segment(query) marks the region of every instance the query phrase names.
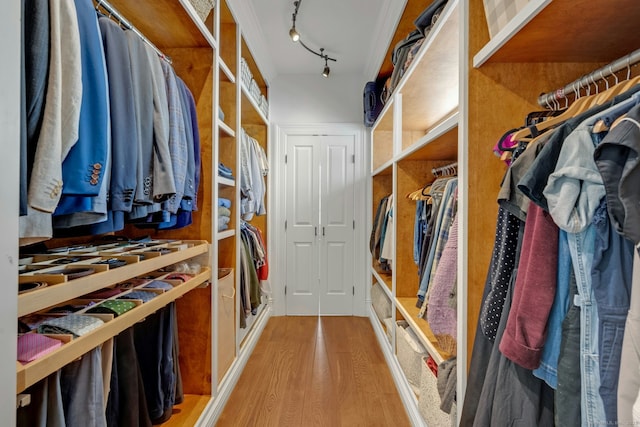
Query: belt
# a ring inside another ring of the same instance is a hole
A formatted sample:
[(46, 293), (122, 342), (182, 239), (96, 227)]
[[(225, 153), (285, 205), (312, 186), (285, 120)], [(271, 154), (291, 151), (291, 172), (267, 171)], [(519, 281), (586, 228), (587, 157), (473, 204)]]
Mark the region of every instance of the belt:
[(26, 283), (20, 283), (19, 286), (19, 294), (21, 294), (25, 293), (46, 287), (49, 284), (46, 282), (28, 282)]
[(96, 270), (92, 268), (65, 268), (63, 269), (55, 270), (46, 272), (45, 274), (62, 274), (66, 276), (68, 280), (72, 280), (89, 275), (93, 274)]

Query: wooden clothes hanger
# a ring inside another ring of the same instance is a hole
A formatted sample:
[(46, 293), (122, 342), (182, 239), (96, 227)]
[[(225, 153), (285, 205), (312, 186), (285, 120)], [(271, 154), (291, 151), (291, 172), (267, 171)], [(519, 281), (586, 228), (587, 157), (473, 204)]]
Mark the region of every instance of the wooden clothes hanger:
[[(591, 108), (595, 98), (598, 94), (591, 95), (590, 93), (582, 97), (578, 97), (580, 91), (582, 87), (577, 88), (574, 92), (577, 98), (571, 105), (560, 114), (533, 126), (538, 133), (540, 133), (544, 131), (557, 126), (572, 118), (577, 116)], [(518, 141), (529, 141), (532, 136), (532, 131), (531, 127), (527, 127), (516, 132), (512, 135), (512, 139)]]

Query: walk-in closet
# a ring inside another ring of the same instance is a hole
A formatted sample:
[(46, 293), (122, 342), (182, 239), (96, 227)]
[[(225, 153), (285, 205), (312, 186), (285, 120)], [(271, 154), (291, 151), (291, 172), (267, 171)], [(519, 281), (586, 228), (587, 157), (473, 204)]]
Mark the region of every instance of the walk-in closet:
[(547, 426), (633, 425), (640, 422), (640, 387), (637, 310), (640, 299), (640, 213), (638, 205), (640, 5), (630, 0), (325, 0), (22, 0), (5, 5), (0, 16), (0, 122), (3, 162), (0, 171), (0, 267), (5, 292), (0, 300), (0, 413), (6, 426), (241, 426), (278, 425)]

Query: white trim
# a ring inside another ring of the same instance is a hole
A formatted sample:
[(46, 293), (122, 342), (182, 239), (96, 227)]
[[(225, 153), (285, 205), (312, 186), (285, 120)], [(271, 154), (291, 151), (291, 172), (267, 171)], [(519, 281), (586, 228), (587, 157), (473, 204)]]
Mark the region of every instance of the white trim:
[(3, 207), (0, 211), (0, 228), (2, 235), (0, 242), (0, 272), (5, 281), (5, 295), (0, 302), (0, 341), (2, 345), (0, 349), (0, 363), (3, 367), (0, 377), (2, 384), (0, 392), (0, 414), (3, 414), (3, 425), (16, 425), (16, 366), (17, 343), (16, 334), (18, 274), (18, 239), (19, 221), (18, 217), (19, 195), (20, 135), (20, 98), (21, 18), (21, 2), (8, 2), (3, 7), (3, 12), (0, 18), (0, 48), (5, 66), (0, 68), (0, 126), (3, 143), (3, 166), (0, 172), (0, 191)]
[(463, 191), (458, 192), (458, 220), (457, 279), (457, 347), (456, 355), (457, 359), (457, 385), (456, 394), (458, 404), (456, 426), (460, 423), (467, 382), (467, 365), (468, 351), (467, 340), (469, 331), (467, 327), (468, 311), (468, 257), (469, 245), (468, 236), (469, 222), (468, 218), (469, 208), (469, 171), (468, 167), (469, 127), (469, 64), (467, 58), (469, 46), (469, 1), (460, 1), (459, 20), (460, 25), (459, 50), (460, 57), (459, 80), (459, 110), (457, 115), (458, 131), (458, 185)]
[(235, 83), (236, 81), (235, 75), (221, 57), (219, 57), (219, 65), (220, 69), (225, 75), (229, 80), (231, 83)]
[(220, 385), (217, 396), (212, 400), (209, 403), (198, 419), (196, 426), (202, 427), (206, 426), (211, 427), (215, 425), (240, 377), (248, 360), (254, 349), (271, 315), (271, 308), (267, 305), (251, 331), (247, 336), (245, 344)]
[(372, 81), (376, 79), (380, 68), (383, 62), (387, 50), (392, 40), (406, 4), (407, 0), (397, 1), (386, 0), (380, 8), (377, 22), (372, 32), (375, 36), (372, 42), (371, 48), (364, 69), (364, 74), (368, 81)]
[(394, 381), (399, 394), (411, 423), (415, 427), (425, 427), (426, 425), (419, 411), (417, 400), (401, 368), (397, 359), (393, 353), (389, 344), (386, 336), (374, 311), (372, 306), (370, 306), (369, 313), (369, 317), (375, 333)]
[(222, 131), (228, 136), (235, 137), (235, 131), (228, 125), (223, 121), (222, 120), (218, 120), (218, 128)]
[(390, 289), (387, 287), (386, 283), (379, 274), (372, 266), (370, 270), (372, 274), (375, 278), (378, 283), (386, 294), (391, 302), (394, 298), (392, 294)]

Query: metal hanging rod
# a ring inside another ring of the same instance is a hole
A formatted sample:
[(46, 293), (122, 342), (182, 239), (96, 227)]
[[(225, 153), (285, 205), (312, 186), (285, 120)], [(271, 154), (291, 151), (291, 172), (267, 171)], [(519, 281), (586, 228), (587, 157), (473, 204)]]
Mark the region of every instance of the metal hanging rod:
[(606, 78), (614, 75), (615, 73), (624, 69), (630, 69), (631, 66), (640, 62), (640, 49), (635, 51), (578, 79), (571, 83), (555, 91), (540, 95), (538, 99), (538, 104), (543, 107), (547, 107), (556, 103), (562, 99), (566, 99), (568, 94), (577, 93), (582, 89), (601, 80), (606, 80)]
[(135, 27), (114, 8), (111, 4), (104, 0), (97, 0), (96, 9), (97, 10), (101, 7), (112, 17), (119, 21), (119, 23), (127, 29), (132, 31), (138, 36), (146, 43), (153, 48), (160, 58), (166, 61), (171, 65), (172, 61), (170, 57), (166, 55), (160, 50), (146, 37)]
[(435, 177), (447, 175), (452, 175), (456, 173), (457, 173), (457, 168), (458, 164), (459, 163), (455, 162), (450, 164), (435, 168), (432, 168), (432, 173)]

